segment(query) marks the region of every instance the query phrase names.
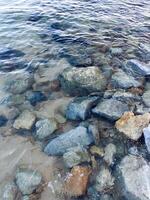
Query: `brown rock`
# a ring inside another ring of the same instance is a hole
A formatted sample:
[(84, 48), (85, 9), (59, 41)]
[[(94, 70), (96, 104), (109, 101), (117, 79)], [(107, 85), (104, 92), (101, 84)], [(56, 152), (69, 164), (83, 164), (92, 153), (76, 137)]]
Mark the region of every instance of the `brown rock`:
[(123, 133), (128, 137), (133, 140), (137, 141), (141, 136), (143, 131), (143, 128), (147, 127), (150, 122), (150, 113), (146, 113), (142, 115), (139, 115), (135, 116), (133, 112), (125, 112), (122, 116), (116, 123), (115, 125), (118, 130)]
[(91, 172), (90, 168), (88, 167), (78, 166), (76, 166), (72, 168), (71, 172), (67, 174), (67, 176), (65, 180), (65, 184), (64, 189), (67, 195), (72, 196), (80, 196), (85, 194), (87, 187), (89, 176)]

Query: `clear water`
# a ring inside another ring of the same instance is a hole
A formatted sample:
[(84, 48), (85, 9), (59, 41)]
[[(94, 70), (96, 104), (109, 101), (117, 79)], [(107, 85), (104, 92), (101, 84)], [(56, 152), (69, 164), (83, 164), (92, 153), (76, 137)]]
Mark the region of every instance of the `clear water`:
[[(97, 54), (97, 45), (101, 44), (105, 44), (111, 47), (121, 47), (123, 50), (123, 54), (119, 58), (122, 62), (131, 58), (136, 58), (142, 61), (142, 58), (138, 57), (138, 55), (134, 54), (134, 50), (138, 48), (139, 44), (149, 44), (150, 40), (150, 4), (149, 0), (60, 0), (7, 0), (0, 0), (0, 52), (7, 48), (15, 49), (24, 53), (24, 56), (14, 57), (7, 59), (0, 59), (0, 72), (4, 72), (7, 74), (23, 68), (28, 70), (34, 75), (38, 69), (44, 66), (51, 68), (51, 74), (50, 79), (55, 80), (58, 73), (62, 70), (59, 64), (60, 59), (65, 58), (68, 62), (70, 61), (65, 53), (67, 49), (75, 49), (78, 51), (87, 47), (91, 48), (89, 55), (92, 60), (92, 64), (96, 64), (95, 56), (101, 56), (101, 62), (109, 65), (116, 66), (117, 61), (108, 54), (103, 53)], [(51, 105), (53, 107), (62, 102), (64, 103), (66, 99), (65, 95), (60, 91), (52, 94), (53, 101)], [(55, 200), (57, 197), (49, 197), (49, 192), (48, 195), (42, 196), (41, 200)], [(15, 148), (15, 141), (16, 142), (22, 140), (15, 137), (14, 141), (10, 144), (8, 140), (7, 142)], [(50, 170), (53, 172), (52, 168), (55, 168), (55, 161), (50, 161), (52, 164)], [(5, 152), (5, 142), (2, 147), (4, 148), (1, 152)], [(18, 158), (21, 154), (16, 154)], [(127, 144), (123, 142), (124, 147)], [(66, 129), (71, 126), (69, 124)], [(109, 142), (113, 142), (111, 138)], [(104, 141), (105, 145), (108, 141)], [(17, 159), (13, 162), (17, 163)], [(118, 142), (118, 149), (120, 144)], [(20, 146), (16, 148), (22, 148)]]

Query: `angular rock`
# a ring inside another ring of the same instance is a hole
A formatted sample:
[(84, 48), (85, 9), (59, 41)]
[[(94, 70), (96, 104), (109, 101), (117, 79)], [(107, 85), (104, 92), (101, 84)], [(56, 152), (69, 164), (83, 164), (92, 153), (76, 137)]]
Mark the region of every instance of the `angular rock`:
[(63, 155), (69, 148), (74, 147), (80, 145), (84, 147), (87, 147), (85, 146), (89, 145), (94, 142), (93, 137), (92, 135), (88, 133), (87, 128), (80, 126), (76, 128), (71, 130), (68, 132), (64, 133), (56, 138), (49, 142), (47, 146), (45, 147), (44, 152), (49, 155)]
[(148, 107), (150, 107), (150, 90), (144, 92), (142, 97), (144, 104)]
[(127, 102), (131, 103), (129, 102), (140, 101), (141, 99), (141, 97), (137, 95), (135, 95), (129, 92), (120, 91), (116, 91), (112, 97), (112, 98), (123, 102)]
[(35, 189), (37, 189), (41, 183), (42, 181), (42, 177), (40, 173), (38, 171), (24, 168), (21, 168), (17, 170), (16, 175), (16, 183), (23, 195), (28, 195), (33, 193)]
[(126, 74), (123, 70), (120, 69), (112, 75), (112, 78), (111, 83), (113, 87), (118, 88), (127, 89), (131, 87), (138, 87), (142, 85), (139, 81), (138, 81), (132, 76)]
[(124, 68), (126, 72), (132, 76), (136, 77), (140, 77), (150, 75), (150, 66), (149, 66), (146, 64), (142, 63), (137, 60), (133, 59), (129, 60), (128, 60), (126, 64), (125, 66), (124, 64)]
[(10, 182), (6, 183), (2, 189), (2, 192), (0, 192), (2, 194), (0, 196), (1, 200), (15, 200), (17, 196), (18, 190), (18, 189), (15, 183), (13, 182)]
[(68, 68), (63, 71), (59, 78), (61, 83), (62, 89), (66, 92), (71, 95), (78, 95), (83, 96), (93, 92), (100, 92), (104, 90), (107, 84), (107, 82), (105, 78), (101, 72), (98, 67), (92, 66), (90, 67), (85, 67), (87, 68), (80, 67), (82, 68), (78, 68), (72, 67), (74, 68)]
[(125, 134), (127, 137), (131, 139), (136, 141), (142, 136), (143, 128), (147, 127), (150, 121), (150, 113), (146, 113), (142, 115), (139, 115), (135, 116), (133, 112), (128, 112), (124, 113), (122, 117), (117, 121), (115, 125), (118, 131)]
[(150, 153), (150, 124), (149, 126), (143, 129), (144, 137), (146, 146), (149, 153)]
[(67, 176), (65, 180), (64, 190), (69, 196), (73, 196), (75, 197), (79, 196), (84, 195), (87, 189), (87, 187), (89, 176), (91, 172), (90, 168), (88, 167), (76, 166), (72, 168), (71, 172), (67, 174)]
[(100, 171), (96, 178), (96, 182), (95, 186), (96, 190), (102, 193), (106, 193), (113, 188), (115, 179), (114, 178), (111, 174), (111, 173), (108, 168), (107, 168), (103, 166)]
[(96, 104), (98, 98), (96, 97), (79, 97), (75, 98), (72, 102), (70, 102), (67, 108), (66, 115), (67, 119), (74, 120), (84, 120), (88, 118), (89, 117), (90, 117), (92, 107)]
[(57, 128), (57, 122), (53, 119), (45, 119), (37, 121), (35, 127), (36, 125), (36, 137), (40, 140), (44, 139), (52, 134)]
[(113, 144), (111, 143), (107, 145), (104, 150), (105, 151), (104, 158), (105, 162), (109, 165), (113, 165), (114, 163), (114, 157), (116, 153), (116, 146)]
[(39, 91), (28, 91), (26, 94), (26, 98), (31, 104), (32, 105), (34, 106), (39, 102), (47, 100), (46, 96), (41, 92)]
[(149, 190), (150, 182), (150, 165), (144, 159), (144, 158), (137, 156), (129, 155), (125, 157), (124, 157), (119, 167), (122, 177), (122, 181), (118, 184), (121, 185), (123, 184), (122, 192), (126, 198), (128, 200), (149, 200), (150, 198), (150, 188)]
[(35, 115), (31, 112), (27, 110), (26, 110), (24, 111), (23, 111), (15, 121), (13, 125), (14, 128), (17, 129), (25, 129), (30, 130), (32, 127), (36, 119)]
[(98, 105), (91, 111), (95, 114), (96, 114), (101, 117), (104, 117), (112, 121), (114, 121), (118, 119), (122, 116), (124, 112), (129, 111), (129, 108), (127, 104), (117, 100), (113, 99), (105, 99), (101, 101), (100, 101)]
[(69, 149), (68, 150), (63, 156), (63, 159), (65, 163), (66, 166), (70, 168), (84, 162), (89, 162), (90, 160), (89, 154), (88, 153), (86, 149), (80, 146), (76, 146), (78, 147), (74, 147)]

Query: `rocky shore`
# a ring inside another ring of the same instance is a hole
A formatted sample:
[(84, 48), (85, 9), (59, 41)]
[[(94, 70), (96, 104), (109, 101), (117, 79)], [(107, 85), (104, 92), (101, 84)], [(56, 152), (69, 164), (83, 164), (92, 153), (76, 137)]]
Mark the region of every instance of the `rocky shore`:
[[(132, 200), (150, 200), (150, 167), (149, 163), (150, 141), (150, 94), (149, 84), (150, 66), (135, 59), (130, 59), (123, 63), (121, 68), (114, 68), (110, 65), (104, 68), (100, 63), (94, 66), (88, 61), (85, 66), (73, 66), (68, 61), (63, 59), (60, 63), (63, 70), (57, 74), (54, 80), (50, 79), (51, 70), (44, 73), (38, 69), (34, 74), (23, 70), (12, 73), (4, 73), (0, 74), (0, 81), (1, 85), (0, 92), (0, 148), (1, 158), (3, 162), (0, 168), (3, 172), (1, 176), (0, 193), (1, 200), (23, 200), (46, 199), (49, 194), (48, 199), (64, 199), (117, 200), (121, 199)], [(106, 50), (113, 57), (123, 52), (119, 49), (115, 49), (107, 47)], [(1, 57), (4, 53), (0, 53)]]

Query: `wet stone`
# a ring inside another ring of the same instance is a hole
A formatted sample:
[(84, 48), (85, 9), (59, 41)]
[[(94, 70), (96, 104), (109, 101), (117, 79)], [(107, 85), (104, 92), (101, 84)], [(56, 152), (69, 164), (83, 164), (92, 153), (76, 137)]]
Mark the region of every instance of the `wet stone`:
[(113, 56), (117, 56), (122, 54), (123, 53), (123, 49), (122, 48), (112, 47), (110, 50), (111, 55)]
[(10, 182), (6, 183), (2, 189), (2, 191), (0, 191), (1, 194), (0, 195), (1, 200), (15, 200), (17, 196), (18, 190), (18, 189), (15, 183), (13, 182)]
[(77, 68), (73, 67), (74, 68), (68, 68), (63, 71), (59, 78), (63, 90), (71, 95), (78, 95), (83, 96), (93, 92), (100, 92), (104, 90), (106, 86), (107, 82), (101, 71), (100, 71), (98, 67), (96, 67), (92, 66), (92, 67), (81, 68)]
[(38, 171), (24, 168), (21, 168), (17, 170), (16, 175), (16, 183), (23, 195), (28, 195), (33, 193), (35, 189), (37, 189), (41, 183), (42, 181), (42, 177), (40, 173)]
[(111, 121), (114, 121), (118, 119), (122, 116), (124, 112), (129, 111), (129, 108), (127, 104), (117, 100), (113, 99), (105, 99), (101, 101), (100, 101), (98, 105), (92, 110), (92, 112), (100, 117), (103, 117)]
[(115, 179), (114, 178), (111, 174), (111, 173), (108, 168), (103, 166), (104, 167), (101, 167), (100, 171), (96, 178), (96, 182), (95, 187), (98, 192), (102, 193), (106, 193), (111, 190), (113, 189)]
[(44, 139), (51, 135), (57, 128), (57, 124), (56, 120), (52, 119), (45, 119), (37, 121), (35, 125), (36, 127), (36, 137), (40, 140)]
[(148, 125), (150, 121), (150, 114), (148, 113), (142, 114), (144, 115), (139, 115), (135, 116), (133, 112), (128, 112), (124, 113), (122, 117), (117, 121), (115, 125), (118, 131), (122, 133), (128, 137), (129, 138), (136, 141), (142, 136), (143, 129), (148, 126)]
[(71, 168), (71, 167), (75, 166), (84, 162), (88, 162), (90, 161), (90, 157), (86, 149), (81, 146), (76, 146), (78, 147), (74, 147), (69, 149), (68, 150), (63, 156), (63, 159), (66, 166), (67, 167)]
[(32, 127), (34, 123), (36, 118), (34, 114), (31, 112), (27, 110), (26, 110), (22, 112), (15, 121), (13, 125), (14, 128), (17, 129), (23, 129), (30, 130)]
[(98, 97), (79, 97), (75, 98), (73, 101), (72, 100), (69, 104), (67, 108), (66, 115), (67, 119), (74, 120), (84, 120), (91, 116), (91, 110), (92, 108), (96, 103), (98, 99)]
[(68, 173), (65, 179), (64, 186), (64, 190), (68, 196), (78, 197), (79, 196), (85, 195), (87, 188), (87, 187), (89, 176), (91, 172), (90, 168), (85, 166), (86, 167), (82, 166), (74, 166), (71, 171), (72, 172)]
[(133, 77), (129, 75), (128, 75), (122, 70), (120, 69), (112, 75), (112, 78), (111, 83), (113, 87), (118, 88), (127, 89), (131, 87), (139, 87), (143, 85)]
[(5, 87), (8, 92), (15, 94), (20, 94), (24, 92), (29, 88), (30, 88), (33, 82), (33, 78), (32, 75), (26, 72), (21, 72), (23, 73), (18, 73), (10, 74), (8, 78), (5, 83)]
[(140, 77), (150, 75), (150, 66), (149, 68), (148, 64), (142, 63), (141, 62), (137, 60), (131, 59), (132, 60), (128, 60), (124, 66), (125, 71), (132, 76), (136, 77)]
[(140, 156), (137, 156), (129, 155), (125, 157), (124, 157), (120, 164), (119, 169), (121, 173), (122, 178), (119, 183), (119, 186), (122, 186), (122, 193), (126, 198), (128, 200), (138, 200), (136, 199), (143, 200), (148, 200), (150, 196), (150, 192), (149, 188), (150, 182), (150, 166), (145, 159)]
[(63, 155), (69, 148), (78, 146), (82, 145), (81, 146), (85, 147), (89, 145), (94, 142), (93, 137), (92, 135), (88, 133), (87, 128), (80, 126), (76, 128), (71, 130), (68, 132), (62, 134), (54, 139), (48, 143), (44, 150), (45, 153), (49, 155)]
[(8, 119), (4, 116), (0, 116), (0, 127), (5, 125), (7, 123)]
[(121, 91), (117, 91), (113, 94), (112, 98), (123, 102), (134, 103), (135, 101), (139, 101), (140, 102), (141, 101), (141, 97), (137, 95), (135, 95), (129, 92)]

